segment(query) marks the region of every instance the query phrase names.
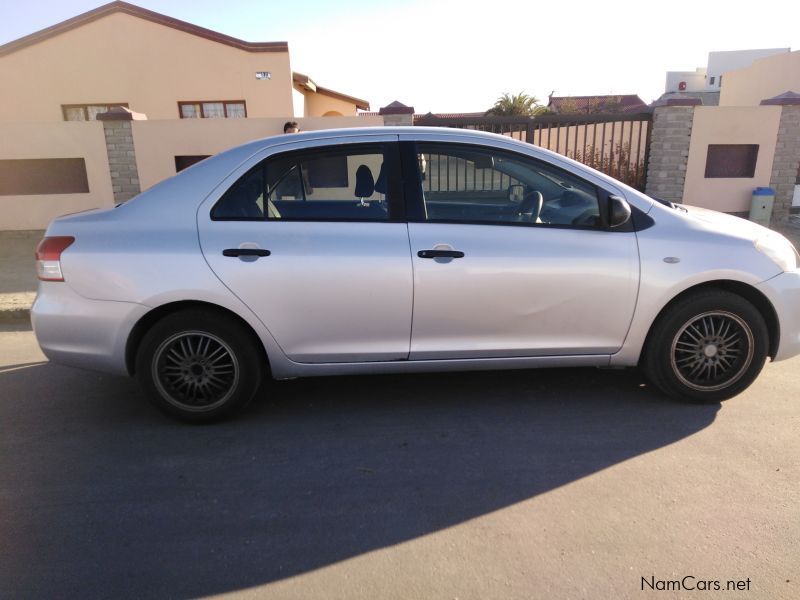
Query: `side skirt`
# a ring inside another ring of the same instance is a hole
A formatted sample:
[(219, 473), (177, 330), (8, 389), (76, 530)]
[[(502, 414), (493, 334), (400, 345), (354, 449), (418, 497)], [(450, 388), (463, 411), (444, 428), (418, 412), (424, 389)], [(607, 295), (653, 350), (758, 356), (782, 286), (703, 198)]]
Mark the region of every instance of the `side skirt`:
[(379, 374), (490, 370), (504, 370), (567, 367), (609, 367), (610, 355), (570, 355), (564, 356), (495, 358), (479, 359), (427, 360), (347, 363), (298, 363), (288, 360), (276, 361), (271, 364), (273, 378), (278, 379), (286, 379), (302, 377), (365, 374)]

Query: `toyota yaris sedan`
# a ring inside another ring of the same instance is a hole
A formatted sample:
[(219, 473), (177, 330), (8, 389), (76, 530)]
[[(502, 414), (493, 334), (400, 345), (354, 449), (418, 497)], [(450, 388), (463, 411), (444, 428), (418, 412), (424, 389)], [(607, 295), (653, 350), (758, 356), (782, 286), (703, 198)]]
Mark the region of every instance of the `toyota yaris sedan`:
[(59, 218), (51, 223), (36, 253), (40, 289), (31, 315), (41, 349), (54, 362), (138, 377), (147, 396), (168, 414), (190, 421), (208, 421), (229, 415), (249, 402), (267, 376), (280, 379), (321, 375), (581, 366), (641, 368), (654, 386), (671, 397), (696, 402), (717, 402), (738, 394), (754, 381), (768, 357), (777, 362), (800, 353), (800, 274), (797, 251), (784, 237), (745, 220), (706, 210), (656, 201), (599, 172), (554, 153), (499, 135), (462, 130), (412, 127), (333, 130), (278, 136), (249, 143), (211, 157), (119, 206)]

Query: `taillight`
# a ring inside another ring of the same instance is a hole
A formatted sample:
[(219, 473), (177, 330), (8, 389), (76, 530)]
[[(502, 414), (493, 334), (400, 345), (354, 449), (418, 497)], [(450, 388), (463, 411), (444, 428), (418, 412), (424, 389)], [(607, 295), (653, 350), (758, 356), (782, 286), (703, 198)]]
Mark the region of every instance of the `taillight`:
[(54, 236), (52, 237), (46, 237), (41, 240), (36, 249), (36, 269), (39, 280), (46, 281), (64, 281), (60, 261), (61, 253), (75, 241), (75, 238), (71, 236)]

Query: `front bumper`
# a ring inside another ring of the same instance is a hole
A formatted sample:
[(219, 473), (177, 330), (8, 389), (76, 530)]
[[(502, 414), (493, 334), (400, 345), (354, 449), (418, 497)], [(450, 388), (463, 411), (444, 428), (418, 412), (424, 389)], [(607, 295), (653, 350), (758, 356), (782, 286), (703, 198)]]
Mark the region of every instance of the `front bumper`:
[(780, 331), (780, 337), (778, 349), (774, 361), (784, 360), (800, 354), (800, 270), (785, 272), (755, 286), (770, 300), (777, 314)]
[(43, 352), (51, 361), (72, 366), (128, 376), (125, 358), (125, 348), (130, 333), (137, 321), (149, 311), (148, 307), (140, 304), (124, 302), (91, 300), (79, 295), (65, 282), (40, 282), (38, 294), (31, 311), (31, 321), (39, 344)]

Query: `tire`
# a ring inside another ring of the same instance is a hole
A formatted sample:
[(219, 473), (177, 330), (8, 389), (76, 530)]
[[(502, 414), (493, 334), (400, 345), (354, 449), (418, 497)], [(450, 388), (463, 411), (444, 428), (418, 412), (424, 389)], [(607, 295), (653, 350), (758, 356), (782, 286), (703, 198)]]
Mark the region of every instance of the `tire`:
[(234, 319), (219, 312), (203, 309), (191, 309), (168, 315), (156, 323), (144, 336), (137, 352), (136, 371), (140, 384), (151, 402), (166, 414), (184, 421), (196, 423), (217, 421), (234, 414), (250, 402), (259, 388), (265, 369), (264, 355), (253, 335)]
[(769, 334), (764, 318), (752, 304), (740, 296), (723, 290), (709, 290), (689, 295), (679, 300), (658, 319), (651, 331), (645, 346), (642, 365), (646, 378), (665, 394), (676, 399), (698, 403), (715, 403), (731, 398), (746, 389), (760, 373), (768, 354)]

